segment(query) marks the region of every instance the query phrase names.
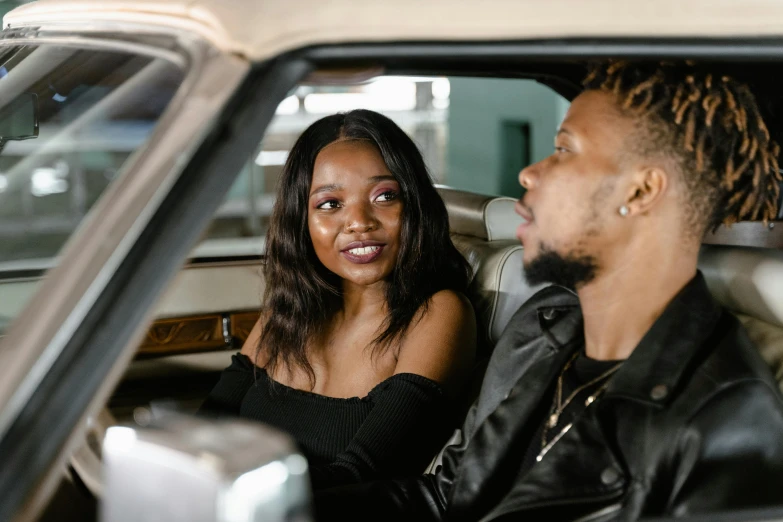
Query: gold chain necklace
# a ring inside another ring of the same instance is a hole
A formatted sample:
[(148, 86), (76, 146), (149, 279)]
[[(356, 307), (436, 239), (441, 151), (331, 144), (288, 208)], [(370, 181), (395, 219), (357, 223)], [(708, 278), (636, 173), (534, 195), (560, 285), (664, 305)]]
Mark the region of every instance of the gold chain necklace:
[[(540, 462), (543, 458), (550, 450), (573, 426), (574, 422), (573, 421), (564, 426), (563, 428), (549, 443), (545, 444), (547, 430), (545, 425), (543, 436), (542, 434), (542, 449), (536, 457), (536, 462)], [(600, 395), (605, 391), (609, 383), (607, 381), (594, 393), (587, 398), (585, 402), (585, 409), (595, 402)]]
[(546, 427), (551, 429), (557, 426), (560, 416), (568, 405), (579, 393), (593, 385), (610, 376), (621, 367), (622, 361), (589, 382), (578, 387), (562, 403), (562, 391), (564, 375), (570, 367), (579, 354), (578, 350), (564, 366), (558, 377), (555, 400), (553, 403), (547, 422)]
[(606, 389), (609, 383), (608, 379), (613, 373), (617, 371), (624, 361), (620, 362), (597, 377), (585, 384), (580, 386), (569, 395), (564, 402), (562, 399), (562, 389), (564, 377), (566, 372), (579, 355), (579, 351), (577, 351), (564, 366), (558, 377), (555, 396), (549, 416), (542, 430), (541, 450), (535, 461), (540, 462), (545, 454), (572, 428), (573, 422), (568, 424), (547, 444), (546, 439), (549, 430), (557, 426), (560, 417), (565, 409), (578, 394), (593, 385), (604, 379), (608, 380), (585, 400), (585, 408), (589, 407)]

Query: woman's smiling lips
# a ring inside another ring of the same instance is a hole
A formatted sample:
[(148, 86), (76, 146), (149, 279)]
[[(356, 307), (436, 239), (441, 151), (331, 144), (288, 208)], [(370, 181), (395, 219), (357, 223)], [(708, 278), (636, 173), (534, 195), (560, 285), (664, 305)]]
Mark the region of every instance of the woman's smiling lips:
[(378, 241), (354, 241), (341, 250), (341, 254), (350, 262), (358, 264), (366, 264), (371, 262), (378, 258), (382, 253), (386, 244)]

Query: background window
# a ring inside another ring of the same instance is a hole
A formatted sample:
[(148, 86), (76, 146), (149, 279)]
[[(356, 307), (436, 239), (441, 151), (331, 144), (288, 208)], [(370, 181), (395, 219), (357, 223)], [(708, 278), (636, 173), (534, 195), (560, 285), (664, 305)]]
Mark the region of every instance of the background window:
[(428, 77), (380, 76), (364, 83), (353, 85), (300, 85), (278, 106), (277, 113), (257, 150), (246, 164), (215, 217), (203, 241), (194, 252), (194, 257), (219, 257), (235, 255), (257, 255), (261, 252), (283, 165), (293, 144), (306, 127), (324, 116), (360, 108), (374, 110), (388, 116), (410, 135), (421, 151), (434, 181), (455, 188), (491, 195), (519, 196), (517, 173), (527, 165), (544, 158), (552, 152), (555, 132), (568, 107), (568, 102), (549, 88), (532, 80)]

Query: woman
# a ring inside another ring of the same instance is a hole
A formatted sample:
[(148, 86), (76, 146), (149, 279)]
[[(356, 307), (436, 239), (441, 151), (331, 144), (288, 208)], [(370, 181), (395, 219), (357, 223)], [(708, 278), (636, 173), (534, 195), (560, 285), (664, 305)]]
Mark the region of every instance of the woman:
[(460, 390), (468, 378), (475, 354), (476, 330), (474, 312), (464, 295), (471, 268), (450, 241), (446, 209), (430, 180), (422, 156), (410, 138), (390, 119), (365, 109), (323, 118), (305, 130), (292, 149), (285, 167), (267, 238), (263, 313), (242, 349), (222, 375), (201, 410), (234, 414), (262, 421), (290, 432), (310, 461), (310, 474), (316, 488), (422, 472), (453, 428)]

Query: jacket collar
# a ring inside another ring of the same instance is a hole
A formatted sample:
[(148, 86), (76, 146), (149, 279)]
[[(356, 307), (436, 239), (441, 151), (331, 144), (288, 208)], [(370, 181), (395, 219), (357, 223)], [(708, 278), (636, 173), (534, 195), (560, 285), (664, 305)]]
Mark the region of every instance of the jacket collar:
[[(697, 272), (696, 276), (678, 293), (644, 336), (629, 358), (612, 378), (604, 398), (619, 397), (658, 406), (664, 406), (679, 387), (683, 376), (701, 347), (713, 331), (721, 314), (721, 308), (712, 298), (701, 272)], [(545, 307), (538, 310), (542, 331), (554, 349), (579, 344), (570, 342), (584, 335), (580, 309), (576, 307)], [(566, 311), (577, 316), (579, 320), (552, 320)]]

